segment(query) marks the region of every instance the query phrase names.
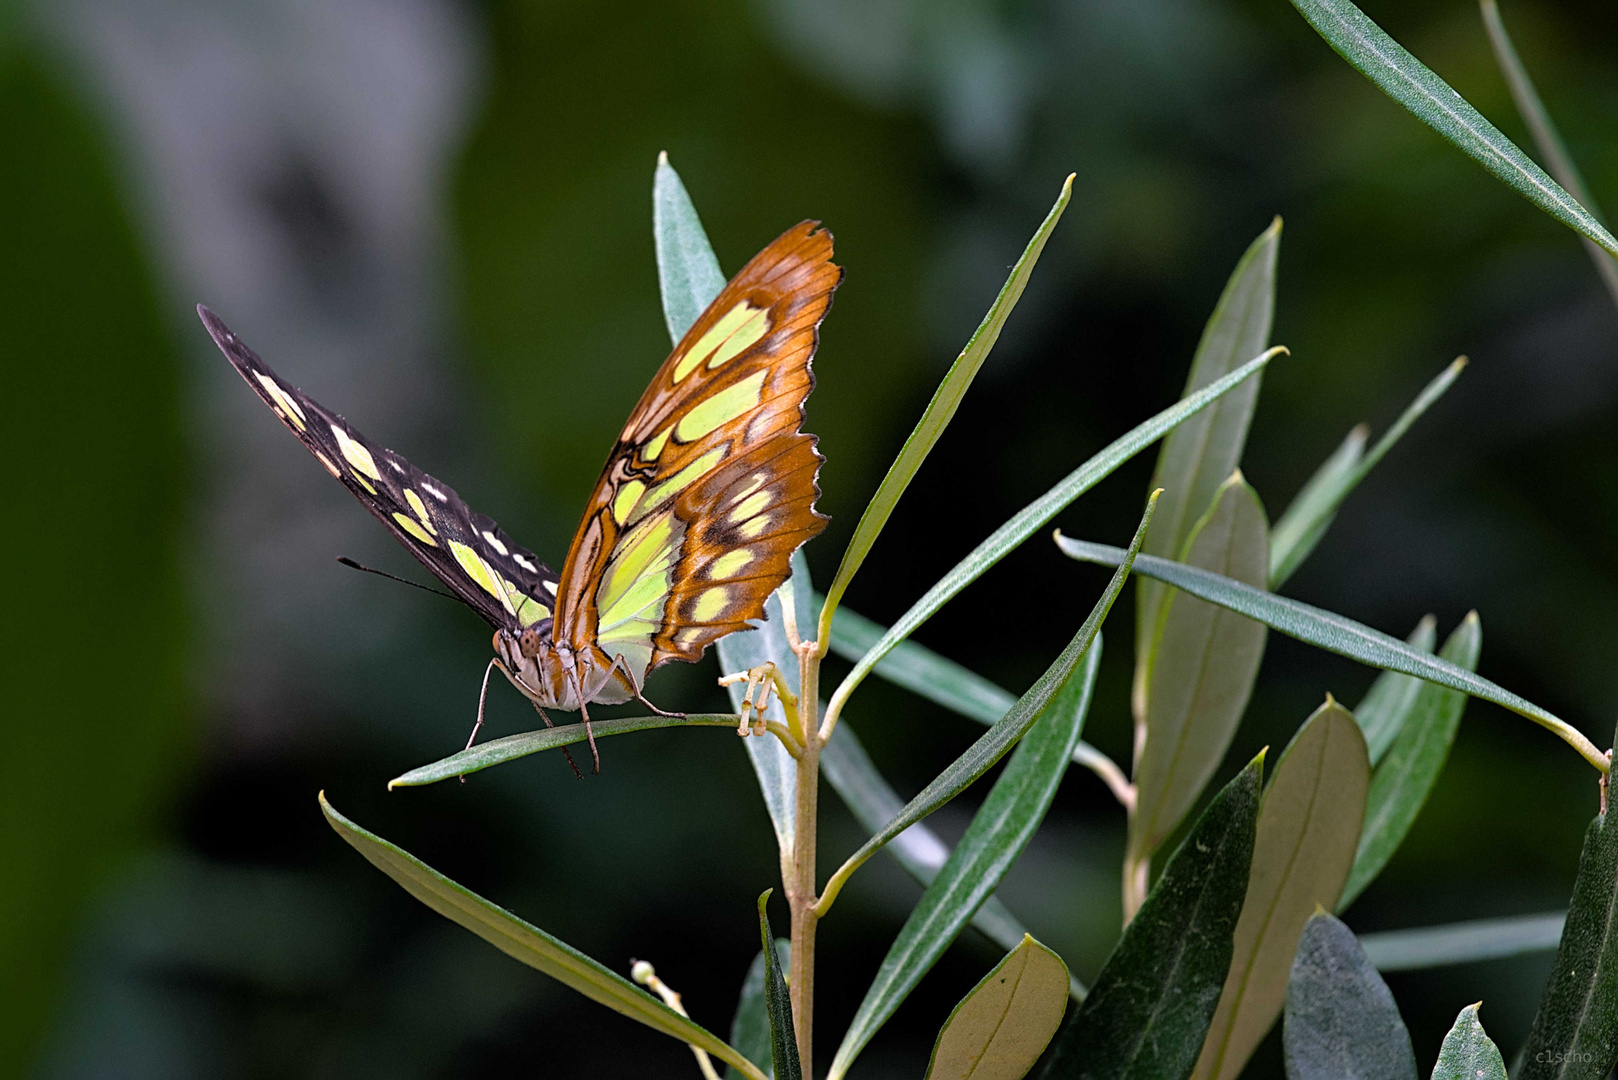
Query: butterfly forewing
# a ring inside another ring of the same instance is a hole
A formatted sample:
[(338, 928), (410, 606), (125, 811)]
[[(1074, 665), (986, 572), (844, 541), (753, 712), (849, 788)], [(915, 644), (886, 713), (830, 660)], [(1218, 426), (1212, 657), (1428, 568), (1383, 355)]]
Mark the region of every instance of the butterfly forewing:
[(820, 325), (842, 273), (831, 261), (833, 239), (814, 221), (792, 228), (763, 250), (729, 283), (667, 358), (634, 410), (598, 482), (564, 566), (554, 637), (580, 652), (598, 646), (607, 660), (621, 654), (636, 677), (667, 659), (697, 660), (709, 643), (762, 617), (765, 598), (787, 578), (792, 551), (823, 529), (827, 519), (814, 509), (820, 462), (815, 437), (800, 431)]
[(338, 478), (418, 560), (495, 627), (512, 631), (539, 625), (551, 617), (557, 585), (557, 576), (525, 549), (518, 546), (491, 519), (470, 509), (452, 488), (424, 472), (399, 455), (366, 439), (339, 415), (329, 411), (281, 379), (207, 308), (199, 306), (200, 316), (218, 346), (249, 385), (334, 477)]

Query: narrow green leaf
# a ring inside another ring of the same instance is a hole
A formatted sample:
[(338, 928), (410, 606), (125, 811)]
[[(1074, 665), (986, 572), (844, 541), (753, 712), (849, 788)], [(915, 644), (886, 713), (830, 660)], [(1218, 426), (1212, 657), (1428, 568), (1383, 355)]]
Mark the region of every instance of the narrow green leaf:
[(940, 1032), (929, 1063), (926, 1080), (1020, 1080), (1031, 1069), (1060, 1024), (1066, 1007), (1068, 971), (1059, 955), (1028, 935), (958, 1003)]
[[(1497, 60), (1521, 117), (1529, 128), (1549, 172), (1568, 193), (1599, 220), (1602, 215), (1514, 47), (1500, 17), (1495, 0), (1480, 0), (1481, 14)], [(1618, 301), (1618, 263), (1598, 245), (1584, 238), (1583, 243), (1610, 294)]]
[(1369, 959), (1381, 971), (1413, 970), (1502, 958), (1556, 949), (1563, 929), (1566, 912), (1466, 921), (1451, 924), (1361, 935), (1360, 941)]
[(361, 828), (335, 810), (321, 794), (320, 803), (324, 816), (338, 834), (371, 862), (427, 906), (483, 938), (517, 960), (548, 975), (598, 1003), (725, 1061), (753, 1080), (763, 1080), (763, 1074), (735, 1048), (596, 961), (448, 879), (398, 847)]
[[(1260, 389), (1261, 377), (1254, 377), (1171, 432), (1162, 442), (1150, 487), (1165, 489), (1153, 527), (1142, 550), (1147, 554), (1173, 558), (1183, 550), (1194, 527), (1214, 502), (1223, 484), (1238, 466)], [(1194, 393), (1268, 347), (1273, 318), (1276, 272), (1282, 220), (1278, 217), (1250, 245), (1231, 274), (1199, 341), (1182, 397)], [(1155, 582), (1137, 581), (1137, 681), (1144, 686), (1152, 632), (1158, 624), (1158, 610), (1168, 590)]]
[[(873, 764), (847, 721), (839, 724), (828, 743), (822, 748), (821, 773), (861, 825), (874, 834), (903, 810), (904, 803)], [(917, 822), (894, 838), (884, 849), (924, 887), (932, 883), (950, 855), (950, 848), (923, 823)], [(992, 941), (1006, 949), (1014, 948), (1028, 932), (997, 897), (991, 895), (972, 916), (972, 925)], [(1071, 989), (1076, 997), (1083, 998), (1083, 987), (1075, 981)]]
[(1552, 216), (1617, 255), (1618, 241), (1586, 210), (1452, 88), (1396, 42), (1348, 0), (1292, 0), (1295, 7), (1339, 54), (1401, 105), (1513, 189)]
[(941, 383), (859, 519), (823, 602), (817, 640), (825, 641), (829, 635), (829, 620), (911, 480), (949, 424), (1026, 287), (1044, 247), (1069, 202), (1074, 175), (1067, 176), (1056, 201), (1019, 258), (999, 294)]
[(1232, 938), (1246, 891), (1258, 815), (1263, 757), (1262, 753), (1220, 791), (1189, 832), (1105, 964), (1089, 996), (1062, 1028), (1042, 1076), (1046, 1080), (1183, 1080), (1190, 1075), (1217, 1004), (1232, 958)]
[(1270, 589), (1277, 589), (1285, 580), (1277, 574), (1280, 561), (1284, 559), (1297, 565), (1312, 551), (1335, 518), (1336, 509), (1330, 505), (1332, 493), (1339, 489), (1362, 459), (1370, 428), (1364, 423), (1355, 426), (1302, 487), (1271, 529), (1271, 568)]
[(772, 946), (775, 940), (767, 916), (767, 902), (773, 890), (765, 890), (757, 900), (761, 939), (761, 952), (764, 958), (764, 999), (770, 1032), (770, 1048), (774, 1077), (780, 1080), (803, 1080), (789, 995), (777, 954)]
[(1145, 447), (1258, 372), (1283, 349), (1272, 349), (1194, 394), (1179, 401), (1107, 446), (996, 530), (927, 591), (854, 666), (831, 697), (828, 715), (836, 715), (856, 687), (894, 647), (905, 640), (944, 604), (1046, 524), (1057, 513)]
[(1346, 498), (1416, 422), (1457, 380), (1467, 364), (1466, 357), (1459, 357), (1449, 365), (1423, 389), (1369, 452), (1355, 458), (1350, 468), (1332, 464), (1347, 460), (1354, 432), (1302, 490), (1272, 530), (1271, 540), (1270, 589), (1278, 589), (1310, 554)]
[(1155, 492), (1121, 564), (1116, 570), (1103, 593), (1066, 649), (1012, 708), (842, 865), (826, 884), (819, 905), (822, 911), (829, 907), (849, 875), (896, 836), (957, 795), (990, 768), (1022, 738), (1075, 673), (1122, 588), (1155, 506)]
[[(982, 676), (913, 641), (902, 641), (875, 666), (873, 673), (959, 714), (989, 726), (1015, 705), (1016, 696)], [(851, 661), (860, 660), (881, 638), (888, 629), (842, 605), (832, 618), (831, 652)], [(1112, 764), (1102, 753), (1081, 740), (1073, 755), (1074, 762), (1092, 770)], [(1021, 939), (1021, 932), (1010, 942), (1000, 942), (1009, 950)]]
[(1499, 1049), (1486, 1034), (1478, 1016), (1481, 1003), (1466, 1006), (1459, 1014), (1452, 1028), (1443, 1041), (1432, 1075), (1432, 1080), (1507, 1080), (1507, 1070)]
[[(1374, 682), (1353, 713), (1365, 737), (1370, 762), (1373, 767), (1379, 763), (1404, 725), (1416, 700), (1423, 681), (1414, 677), (1385, 671)], [(1430, 613), (1422, 619), (1406, 640), (1409, 646), (1431, 654), (1436, 645), (1436, 620)]]
[[(1247, 704), (1264, 650), (1266, 627), (1195, 598), (1170, 592), (1156, 608), (1158, 622), (1151, 640), (1144, 708), (1145, 732), (1134, 771), (1137, 802), (1129, 821), (1129, 853), (1133, 860), (1145, 860), (1164, 843), (1195, 804), (1223, 758)], [(1206, 514), (1188, 534), (1181, 554), (1184, 562), (1263, 588), (1268, 570), (1268, 525), (1260, 499), (1238, 470), (1219, 488)]]
[[(1351, 875), (1336, 909), (1345, 910), (1381, 871), (1402, 842), (1427, 799), (1448, 757), (1466, 702), (1465, 693), (1425, 682), (1386, 758), (1378, 766), (1372, 778), (1363, 831)], [(1452, 633), (1438, 656), (1468, 673), (1476, 669), (1481, 646), (1481, 623), (1474, 611)]]
[[(750, 966), (741, 989), (729, 1039), (730, 1044), (757, 1066), (769, 1080), (773, 1080), (771, 1032), (765, 994), (766, 960), (762, 949)], [(790, 941), (777, 937), (775, 944), (779, 964), (784, 972), (790, 973)], [(727, 1067), (726, 1080), (742, 1080), (743, 1074), (734, 1067)]]
[(1387, 987), (1368, 960), (1352, 932), (1333, 916), (1321, 910), (1309, 920), (1302, 934), (1289, 980), (1283, 1031), (1283, 1046), (1288, 1080), (1342, 1080), (1345, 1076), (1371, 1080), (1416, 1080), (1416, 1063), (1407, 1030)]
[(660, 153), (654, 174), (653, 197), (653, 228), (661, 294), (667, 328), (672, 342), (677, 344), (691, 326), (722, 290), (726, 281), (694, 206), (679, 176), (669, 163), (666, 153)]
[[(1608, 768), (1606, 756), (1578, 731), (1548, 711), (1460, 667), (1348, 618), (1190, 566), (1140, 555), (1132, 564), (1139, 574), (1169, 583), (1188, 593), (1242, 614), (1286, 635), (1373, 667), (1409, 674), (1493, 702), (1546, 728), (1571, 746), (1594, 767), (1605, 774)], [(1074, 560), (1118, 567), (1126, 554), (1122, 549), (1069, 538), (1056, 534), (1058, 547)]]
[(1329, 698), (1300, 728), (1280, 759), (1262, 799), (1245, 902), (1234, 934), (1232, 964), (1193, 1076), (1199, 1080), (1234, 1080), (1281, 1013), (1293, 957), (1305, 923), (1319, 906), (1334, 904), (1347, 879), (1359, 837), (1370, 777), (1364, 742), (1354, 717)]
[(1588, 828), (1561, 942), (1521, 1060), (1519, 1080), (1604, 1080), (1618, 1062), (1618, 924), (1618, 826), (1606, 815), (1598, 815)]
[[(474, 773), (490, 767), (550, 749), (587, 741), (590, 736), (581, 723), (531, 731), (481, 743), (435, 762), (409, 771), (389, 781), (388, 788), (422, 786)], [(672, 727), (735, 727), (738, 721), (737, 714), (691, 714), (681, 717), (648, 716), (593, 721), (593, 735), (598, 739), (624, 733)]]
[(1042, 822), (1067, 767), (1087, 714), (1101, 649), (1093, 645), (1085, 653), (1082, 673), (1068, 680), (1018, 746), (961, 839), (902, 927), (846, 1032), (830, 1069), (829, 1080), (843, 1076), (860, 1052), (964, 928), (975, 910), (996, 888)]

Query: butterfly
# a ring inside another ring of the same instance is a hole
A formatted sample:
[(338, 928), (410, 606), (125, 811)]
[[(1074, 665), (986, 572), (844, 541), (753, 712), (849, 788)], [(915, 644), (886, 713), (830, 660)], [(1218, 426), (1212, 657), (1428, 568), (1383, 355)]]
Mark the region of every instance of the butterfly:
[(807, 220), (771, 242), (731, 280), (664, 361), (632, 412), (608, 457), (558, 575), (445, 484), (360, 434), (346, 420), (285, 383), (205, 306), (197, 310), (211, 337), (252, 389), (318, 460), (450, 591), (494, 626), (494, 666), (540, 710), (580, 711), (588, 728), (588, 705), (641, 700), (645, 675), (668, 660), (695, 661), (719, 638), (764, 618), (764, 600), (790, 576), (790, 556), (830, 520), (815, 509), (821, 463), (816, 437), (801, 430), (819, 332), (843, 273), (832, 261), (832, 236)]

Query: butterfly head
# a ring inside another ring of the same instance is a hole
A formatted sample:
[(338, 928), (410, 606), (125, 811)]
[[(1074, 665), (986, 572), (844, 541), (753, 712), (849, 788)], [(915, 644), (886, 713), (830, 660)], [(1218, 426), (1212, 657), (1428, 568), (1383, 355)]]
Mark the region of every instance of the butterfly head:
[(502, 629), (496, 631), (493, 638), (494, 649), (508, 676), (517, 688), (543, 708), (573, 708), (577, 706), (566, 700), (566, 681), (557, 675), (571, 667), (572, 654), (565, 647), (553, 641), (551, 634), (552, 620), (547, 619), (518, 631)]

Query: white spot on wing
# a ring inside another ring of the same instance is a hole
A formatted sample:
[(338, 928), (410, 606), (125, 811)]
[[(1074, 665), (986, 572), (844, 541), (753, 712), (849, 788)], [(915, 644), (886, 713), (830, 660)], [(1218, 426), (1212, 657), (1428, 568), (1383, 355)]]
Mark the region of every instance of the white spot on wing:
[(510, 553), (506, 546), (490, 531), (485, 530), (482, 533), (483, 538), (497, 551), (503, 556), (508, 556)]
[(439, 490), (431, 484), (423, 482), (421, 485), (424, 490), (439, 501), (446, 504), (448, 501), (446, 494)]
[(530, 572), (537, 572), (537, 566), (521, 554), (515, 554), (510, 557), (521, 566)]

